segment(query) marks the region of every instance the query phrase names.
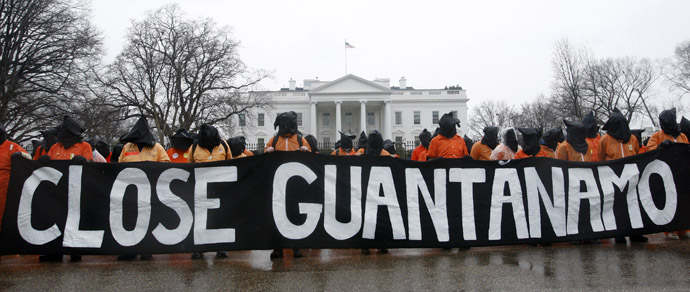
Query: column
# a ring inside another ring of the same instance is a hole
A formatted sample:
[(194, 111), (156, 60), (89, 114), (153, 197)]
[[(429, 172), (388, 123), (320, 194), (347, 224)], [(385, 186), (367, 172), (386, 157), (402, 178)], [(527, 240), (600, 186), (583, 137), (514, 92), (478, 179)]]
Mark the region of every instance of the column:
[(311, 101), (310, 103), (311, 107), (310, 112), (310, 124), (311, 128), (310, 129), (310, 134), (311, 134), (318, 139), (317, 124), (317, 113), (316, 106), (317, 102), (315, 101)]
[(366, 100), (361, 100), (360, 103), (360, 119), (361, 131), (367, 132), (367, 115), (366, 104)]
[(336, 108), (335, 113), (335, 118), (336, 132), (335, 136), (337, 141), (339, 138), (339, 133), (342, 129), (341, 124), (341, 105), (342, 101), (335, 101)]
[(392, 125), (391, 106), (391, 102), (391, 100), (384, 101), (385, 108), (384, 113), (384, 127), (383, 136), (384, 140), (387, 139), (392, 139), (392, 128), (391, 123)]

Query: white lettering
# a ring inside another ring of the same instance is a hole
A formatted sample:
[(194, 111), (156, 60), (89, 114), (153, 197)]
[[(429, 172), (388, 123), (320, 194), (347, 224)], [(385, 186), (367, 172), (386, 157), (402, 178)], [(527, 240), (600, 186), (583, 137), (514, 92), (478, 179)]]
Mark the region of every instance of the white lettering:
[[(638, 185), (638, 189), (641, 205), (654, 224), (659, 225), (664, 225), (670, 223), (675, 216), (677, 205), (677, 194), (672, 172), (669, 166), (664, 162), (659, 160), (655, 160), (646, 166), (643, 172)], [(666, 198), (665, 199), (665, 205), (662, 209), (658, 209), (653, 201), (651, 191), (650, 192), (649, 180), (652, 174), (657, 174), (662, 178), (664, 186)]]
[(273, 185), (272, 207), (275, 223), (280, 233), (287, 238), (292, 239), (302, 239), (308, 237), (315, 229), (320, 219), (320, 216), (323, 206), (319, 204), (309, 203), (299, 203), (299, 213), (307, 216), (306, 221), (301, 225), (295, 225), (288, 219), (286, 211), (286, 194), (287, 184), (290, 179), (295, 176), (302, 177), (309, 185), (318, 178), (313, 171), (303, 164), (295, 162), (291, 162), (283, 164), (276, 169)]
[[(492, 190), (492, 195), (490, 213), (489, 236), (489, 240), (501, 240), (501, 230), (502, 212), (504, 204), (511, 204), (516, 228), (517, 239), (524, 239), (529, 237), (529, 233), (522, 196), (522, 192), (517, 170), (513, 168), (495, 169), (494, 180)], [(505, 183), (508, 183), (510, 194), (509, 196), (504, 196)]]
[(449, 241), (449, 232), (446, 201), (446, 174), (445, 169), (435, 169), (434, 174), (434, 199), (432, 199), (429, 191), (420, 170), (416, 168), (409, 168), (405, 170), (406, 175), (407, 191), (409, 240), (422, 240), (422, 236), (420, 220), (419, 195), (419, 191), (421, 191), (422, 197), (430, 214), (437, 236), (438, 242), (445, 242)]
[(69, 167), (68, 186), (68, 211), (63, 240), (63, 246), (68, 247), (97, 248), (101, 247), (103, 239), (104, 231), (102, 230), (96, 230), (88, 231), (79, 229), (81, 210), (81, 185), (83, 166), (79, 165), (72, 165)]
[(59, 237), (61, 233), (56, 223), (46, 230), (36, 230), (31, 223), (32, 212), (31, 208), (34, 193), (42, 181), (47, 181), (57, 185), (63, 174), (54, 168), (46, 167), (41, 167), (33, 172), (24, 183), (21, 194), (18, 209), (17, 220), (18, 230), (21, 237), (27, 242), (34, 245), (43, 245)]
[(162, 223), (158, 224), (152, 233), (159, 242), (166, 245), (173, 245), (182, 242), (188, 235), (192, 227), (194, 221), (194, 217), (190, 208), (184, 200), (174, 194), (170, 188), (171, 181), (178, 180), (186, 183), (191, 173), (182, 169), (172, 168), (164, 171), (160, 176), (157, 182), (156, 189), (157, 196), (161, 203), (170, 208), (174, 211), (181, 220), (177, 228), (171, 229), (166, 228)]
[[(122, 246), (133, 246), (139, 243), (145, 236), (148, 230), (151, 213), (151, 207), (150, 203), (151, 195), (151, 186), (146, 174), (143, 170), (135, 168), (126, 168), (119, 173), (112, 187), (110, 198), (110, 210), (109, 217), (112, 234), (114, 239)], [(138, 213), (136, 221), (135, 228), (131, 231), (126, 230), (123, 223), (123, 200), (126, 189), (130, 185), (135, 185), (137, 192), (137, 207)]]
[(362, 196), (361, 179), (361, 167), (354, 166), (350, 167), (350, 211), (351, 217), (350, 222), (344, 223), (339, 222), (336, 218), (336, 174), (337, 170), (335, 165), (325, 165), (324, 189), (325, 204), (324, 223), (326, 232), (335, 239), (340, 240), (350, 239), (360, 231), (362, 223), (362, 211), (361, 200)]
[(208, 198), (208, 183), (232, 182), (237, 181), (237, 168), (234, 166), (219, 166), (217, 167), (211, 167), (195, 168), (195, 177), (194, 208), (195, 212), (194, 217), (194, 243), (198, 245), (203, 244), (226, 243), (235, 242), (235, 228), (207, 229), (208, 209), (216, 209), (220, 207), (220, 199), (216, 198)]
[[(394, 239), (405, 239), (406, 235), (401, 212), (398, 202), (394, 183), (390, 167), (371, 167), (370, 174), (366, 197), (365, 214), (363, 232), (362, 237), (368, 239), (374, 239), (377, 222), (377, 215), (379, 206), (383, 206), (387, 207)], [(383, 197), (380, 196), (381, 188), (383, 191)]]

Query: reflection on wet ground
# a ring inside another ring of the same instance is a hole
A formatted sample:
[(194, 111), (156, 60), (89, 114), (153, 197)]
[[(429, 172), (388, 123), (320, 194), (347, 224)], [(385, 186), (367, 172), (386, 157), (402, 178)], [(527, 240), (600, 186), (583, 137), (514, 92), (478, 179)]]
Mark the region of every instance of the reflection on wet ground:
[(215, 259), (215, 253), (206, 253), (203, 259), (191, 260), (189, 254), (157, 255), (149, 261), (118, 262), (114, 256), (84, 256), (80, 263), (70, 263), (67, 256), (62, 263), (38, 263), (37, 256), (3, 256), (0, 265), (0, 287), (5, 290), (63, 291), (68, 290), (128, 291), (137, 290), (265, 290), (275, 291), (296, 290), (336, 290), (359, 291), (384, 290), (590, 290), (690, 290), (690, 240), (666, 239), (663, 234), (651, 235), (649, 243), (618, 245), (605, 241), (601, 244), (589, 245), (556, 244), (549, 247), (519, 246), (489, 247), (466, 249), (393, 249), (387, 254), (362, 255), (360, 250), (303, 250), (305, 258), (293, 259), (290, 250), (286, 250), (284, 259), (270, 261), (268, 251), (250, 251), (230, 252), (227, 259)]

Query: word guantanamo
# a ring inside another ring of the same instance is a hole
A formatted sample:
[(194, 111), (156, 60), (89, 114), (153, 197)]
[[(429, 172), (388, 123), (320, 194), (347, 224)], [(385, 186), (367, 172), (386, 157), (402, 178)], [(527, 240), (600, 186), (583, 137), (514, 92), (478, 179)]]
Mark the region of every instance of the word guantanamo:
[(690, 229), (690, 154), (682, 144), (670, 148), (609, 162), (585, 163), (536, 158), (507, 161), (468, 161), (456, 159), (441, 159), (423, 163), (383, 157), (372, 158), (327, 156), (309, 153), (273, 153), (240, 159), (200, 164), (140, 163), (101, 164), (64, 161), (42, 162), (13, 157), (6, 209), (0, 234), (0, 248), (3, 254), (98, 254), (175, 253), (284, 248), (416, 248), (504, 245), (599, 239)]

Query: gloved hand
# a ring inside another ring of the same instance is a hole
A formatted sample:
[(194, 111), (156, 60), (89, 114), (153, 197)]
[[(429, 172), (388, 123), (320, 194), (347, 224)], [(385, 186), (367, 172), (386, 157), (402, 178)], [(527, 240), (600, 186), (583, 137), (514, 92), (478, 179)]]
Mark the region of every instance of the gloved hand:
[(463, 160), (470, 161), (474, 159), (470, 156), (470, 155), (466, 155), (461, 158)]
[(47, 162), (51, 160), (50, 156), (48, 155), (43, 155), (39, 157), (38, 161), (45, 162)]
[(363, 154), (359, 152), (357, 152), (353, 155), (357, 156), (361, 156)]
[(266, 148), (265, 152), (268, 153), (270, 153), (274, 151), (275, 149), (273, 147), (270, 147)]
[(30, 160), (32, 159), (30, 155), (26, 153), (22, 152), (16, 152), (11, 155), (13, 157), (22, 157)]
[(86, 163), (87, 161), (88, 160), (84, 157), (80, 155), (77, 155), (72, 158), (73, 163), (74, 162), (80, 164)]
[(662, 142), (659, 146), (660, 149), (666, 149), (671, 148), (671, 147), (673, 144), (670, 140), (666, 140)]

